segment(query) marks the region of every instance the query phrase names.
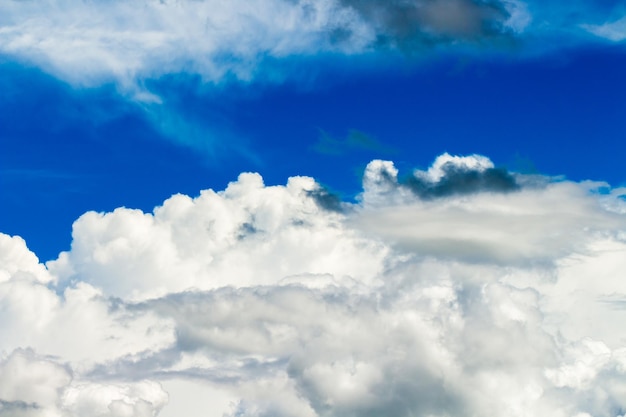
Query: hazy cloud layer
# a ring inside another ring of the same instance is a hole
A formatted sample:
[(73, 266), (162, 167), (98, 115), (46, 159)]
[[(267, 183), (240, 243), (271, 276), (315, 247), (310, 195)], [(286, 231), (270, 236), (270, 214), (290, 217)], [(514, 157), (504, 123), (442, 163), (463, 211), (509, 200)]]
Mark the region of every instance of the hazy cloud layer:
[[(624, 189), (610, 189), (607, 184), (560, 181), (497, 171), (515, 187), (494, 187), (487, 173), (495, 169), (490, 160), (478, 155), (459, 157), (444, 154), (428, 170), (414, 172), (410, 177), (429, 185), (445, 184), (456, 191), (434, 195), (416, 192), (409, 181), (400, 181), (392, 161), (373, 161), (366, 170), (360, 203), (319, 204), (323, 189), (310, 178), (294, 177), (284, 186), (265, 186), (258, 174), (243, 174), (223, 191), (206, 190), (194, 198), (176, 194), (151, 213), (122, 208), (110, 213), (86, 213), (74, 224), (72, 249), (43, 267), (19, 237), (0, 236), (0, 416), (210, 416), (486, 416), (623, 416), (626, 405), (626, 341), (620, 325), (625, 321), (626, 207)], [(458, 173), (483, 179), (469, 189)]]
[(190, 1), (124, 0), (86, 2), (69, 0), (7, 1), (0, 4), (0, 53), (39, 67), (56, 76), (77, 85), (94, 85), (112, 81), (142, 100), (150, 100), (150, 94), (141, 88), (141, 80), (169, 73), (188, 72), (201, 75), (205, 81), (215, 82), (231, 77), (247, 81), (257, 73), (259, 64), (266, 58), (279, 59), (291, 56), (313, 56), (320, 53), (357, 54), (366, 53), (381, 47), (409, 50), (435, 44), (488, 40), (495, 37), (506, 37), (522, 28), (517, 17), (525, 7), (514, 1), (434, 0), (395, 1), (390, 2), (333, 0), (237, 0), (226, 2), (215, 0)]

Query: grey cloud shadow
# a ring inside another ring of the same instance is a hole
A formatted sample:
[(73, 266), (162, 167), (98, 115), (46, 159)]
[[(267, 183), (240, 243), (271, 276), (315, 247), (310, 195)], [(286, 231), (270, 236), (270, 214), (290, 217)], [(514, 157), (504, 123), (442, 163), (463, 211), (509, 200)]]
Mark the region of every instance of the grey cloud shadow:
[(468, 169), (463, 169), (450, 164), (444, 167), (445, 175), (437, 182), (433, 183), (415, 176), (411, 176), (405, 179), (401, 184), (408, 188), (416, 195), (422, 198), (432, 198), (443, 197), (460, 194), (470, 194), (480, 192), (493, 192), (504, 193), (514, 191), (521, 189), (514, 176), (509, 173), (506, 169), (500, 168), (489, 168), (481, 171)]
[(306, 193), (309, 198), (312, 198), (319, 207), (327, 211), (338, 212), (344, 212), (344, 206), (341, 199), (339, 195), (333, 193), (326, 188), (320, 187), (320, 188), (312, 190), (307, 191)]
[(39, 410), (42, 408), (36, 403), (29, 403), (22, 401), (8, 401), (0, 399), (0, 414), (5, 415), (4, 413), (12, 413), (8, 415), (11, 415), (15, 412), (28, 412), (34, 410)]
[(441, 198), (455, 195), (472, 194), (483, 192), (508, 193), (521, 190), (522, 186), (518, 181), (516, 176), (504, 168), (473, 169), (459, 166), (450, 162), (442, 165), (443, 176), (435, 181), (430, 178), (415, 173), (402, 178), (396, 178), (395, 175), (385, 170), (378, 172), (381, 181), (390, 192), (400, 189), (408, 190), (414, 195), (422, 199), (430, 199)]
[[(449, 44), (461, 41), (479, 42), (485, 40), (508, 39), (512, 37), (505, 28), (504, 24), (509, 15), (503, 2), (494, 0), (391, 0), (387, 1), (369, 0), (340, 0), (341, 5), (356, 12), (360, 18), (378, 31), (374, 48), (384, 48), (395, 47), (405, 52), (410, 52), (443, 44)], [(338, 39), (349, 39), (351, 35), (345, 28)]]

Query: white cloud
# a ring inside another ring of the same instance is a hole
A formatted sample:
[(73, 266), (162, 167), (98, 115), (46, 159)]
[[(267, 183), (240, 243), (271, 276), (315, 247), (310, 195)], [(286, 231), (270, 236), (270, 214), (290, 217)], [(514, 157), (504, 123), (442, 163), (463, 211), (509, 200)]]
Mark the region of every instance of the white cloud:
[[(205, 383), (200, 383), (196, 380), (178, 379), (172, 379), (162, 382), (163, 389), (169, 394), (169, 402), (159, 415), (161, 417), (178, 417), (183, 415), (187, 417), (222, 417), (234, 408), (240, 399), (232, 395), (232, 393), (220, 388), (216, 385), (212, 386)], [(188, 406), (193, 403), (193, 407)]]
[[(141, 87), (141, 80), (170, 73), (187, 72), (201, 75), (205, 81), (216, 82), (231, 76), (247, 81), (254, 76), (260, 63), (267, 57), (279, 59), (290, 56), (312, 56), (320, 52), (347, 54), (367, 52), (384, 37), (394, 44), (405, 42), (407, 37), (431, 41), (442, 42), (458, 39), (487, 37), (508, 32), (508, 26), (521, 27), (519, 23), (505, 23), (506, 14), (514, 15), (519, 7), (513, 2), (486, 4), (465, 0), (438, 0), (434, 2), (416, 2), (406, 14), (398, 4), (388, 4), (382, 8), (374, 2), (369, 5), (384, 13), (368, 13), (370, 6), (360, 7), (358, 3), (330, 0), (233, 0), (226, 2), (218, 0), (191, 1), (121, 0), (106, 1), (45, 0), (41, 1), (5, 1), (0, 4), (0, 53), (40, 67), (45, 71), (76, 85), (97, 85), (103, 82), (116, 82), (120, 87), (144, 100), (156, 99)], [(484, 27), (490, 27), (489, 33), (483, 33)], [(386, 21), (380, 21), (379, 16), (387, 16)]]
[(414, 174), (416, 176), (430, 182), (439, 182), (446, 174), (446, 167), (453, 166), (457, 169), (469, 170), (473, 170), (481, 172), (494, 167), (493, 163), (487, 158), (481, 155), (461, 156), (453, 156), (445, 153), (437, 157), (429, 169), (425, 171), (416, 170)]
[(52, 361), (36, 357), (32, 351), (22, 350), (16, 350), (7, 358), (0, 363), (0, 400), (6, 403), (23, 404), (24, 408), (44, 408), (55, 407), (60, 392), (71, 380), (71, 375), (68, 370)]
[[(590, 197), (590, 191), (605, 184), (559, 182), (520, 186), (512, 182), (509, 188), (493, 188), (489, 182), (479, 182), (466, 193), (468, 179), (479, 178), (480, 174), (494, 168), (492, 162), (481, 156), (455, 157), (445, 154), (436, 159), (428, 171), (415, 171), (413, 177), (431, 187), (443, 184), (451, 191), (444, 194), (447, 198), (421, 199), (422, 188), (412, 187), (411, 179), (405, 183), (398, 182), (396, 169), (390, 161), (372, 161), (366, 169), (362, 199), (365, 208), (350, 220), (357, 222), (359, 228), (390, 239), (400, 246), (417, 253), (472, 262), (488, 262), (515, 264), (520, 262), (539, 263), (556, 260), (573, 252), (584, 253), (590, 237), (601, 238), (607, 234), (617, 238), (623, 233), (624, 221), (623, 215), (614, 212), (623, 206), (618, 193), (606, 196), (604, 200)], [(453, 178), (459, 172), (463, 173), (462, 181), (447, 181), (446, 177)], [(612, 204), (617, 206), (610, 210), (605, 207)]]
[(622, 18), (615, 21), (609, 22), (599, 25), (592, 25), (588, 24), (582, 26), (584, 29), (597, 36), (603, 38), (607, 39), (614, 42), (620, 42), (626, 39), (626, 16)]
[[(109, 213), (87, 213), (75, 222), (72, 249), (44, 268), (19, 238), (0, 237), (3, 250), (13, 255), (0, 257), (1, 368), (17, 371), (0, 373), (0, 415), (107, 416), (201, 415), (209, 403), (215, 416), (460, 416), (486, 415), (529, 416), (619, 416), (626, 408), (626, 342), (622, 335), (626, 298), (623, 274), (626, 250), (623, 190), (606, 190), (607, 185), (528, 178), (497, 170), (487, 158), (443, 155), (430, 168), (412, 175), (419, 184), (398, 181), (398, 172), (390, 161), (372, 161), (366, 172), (361, 203), (328, 203), (322, 189), (310, 178), (292, 177), (285, 186), (265, 186), (258, 174), (243, 174), (223, 191), (204, 190), (197, 198), (175, 195), (151, 213), (121, 208)], [(447, 193), (422, 193), (423, 184), (446, 188)], [(478, 181), (469, 189), (459, 178)], [(511, 187), (493, 187), (503, 178)]]
[(66, 389), (62, 399), (62, 406), (66, 414), (71, 416), (134, 417), (153, 417), (168, 403), (168, 396), (158, 383), (151, 381), (139, 381), (141, 382), (118, 384), (82, 384), (78, 383)]
[(29, 251), (24, 240), (18, 236), (11, 237), (0, 233), (0, 264), (3, 268), (0, 272), (0, 283), (8, 281), (10, 279), (16, 279), (28, 281), (35, 281), (41, 283), (50, 283), (53, 279), (44, 266), (38, 263), (38, 259), (35, 254)]
[[(165, 347), (173, 342), (173, 328), (153, 314), (139, 314), (117, 307), (99, 290), (81, 281), (63, 290), (52, 287), (47, 278), (49, 274), (32, 253), (26, 248), (22, 239), (0, 234), (0, 239), (4, 244), (5, 253), (17, 255), (13, 257), (3, 257), (0, 263), (0, 275), (9, 278), (0, 284), (0, 326), (2, 333), (0, 340), (0, 352), (9, 352), (18, 347), (30, 347), (36, 351), (64, 358), (72, 362), (76, 369), (90, 368), (96, 363), (113, 359), (125, 355), (140, 355), (144, 352)], [(45, 281), (23, 278), (33, 276), (24, 271), (44, 272)]]
[(3, 52), (36, 64), (57, 76), (73, 83), (90, 85), (104, 81), (118, 81), (131, 88), (136, 78), (154, 77), (170, 72), (188, 71), (200, 74), (208, 81), (217, 81), (230, 72), (242, 79), (249, 78), (262, 55), (279, 56), (317, 51), (326, 25), (332, 24), (335, 15), (340, 22), (348, 18), (345, 13), (335, 14), (331, 2), (327, 1), (295, 3), (278, 0), (263, 0), (224, 2), (211, 0), (203, 1), (155, 1), (151, 0), (99, 2), (55, 1), (47, 0), (42, 2), (22, 1), (4, 2), (1, 7), (0, 48)]
[[(313, 278), (330, 274), (337, 280), (357, 279), (364, 284), (373, 281), (380, 272), (387, 249), (378, 243), (361, 238), (355, 232), (344, 228), (339, 213), (328, 213), (316, 203), (314, 192), (320, 188), (311, 178), (293, 177), (285, 187), (265, 187), (259, 174), (242, 174), (237, 182), (232, 182), (224, 192), (204, 191), (195, 200), (181, 194), (173, 196), (151, 214), (129, 209), (121, 209), (105, 214), (91, 212), (84, 215), (74, 224), (72, 251), (62, 254), (58, 261), (49, 263), (50, 269), (65, 282), (78, 279), (105, 289), (107, 294), (138, 300), (193, 288), (206, 290), (226, 286), (272, 285), (281, 280), (304, 275)], [(111, 280), (110, 276), (126, 276), (125, 280)]]
[(0, 359), (0, 416), (13, 417), (17, 416), (40, 417), (154, 417), (167, 402), (167, 394), (157, 382), (145, 381), (117, 384), (100, 384), (88, 382), (72, 381), (72, 374), (68, 367), (59, 363), (52, 358), (38, 356), (31, 350), (16, 349), (6, 358)]

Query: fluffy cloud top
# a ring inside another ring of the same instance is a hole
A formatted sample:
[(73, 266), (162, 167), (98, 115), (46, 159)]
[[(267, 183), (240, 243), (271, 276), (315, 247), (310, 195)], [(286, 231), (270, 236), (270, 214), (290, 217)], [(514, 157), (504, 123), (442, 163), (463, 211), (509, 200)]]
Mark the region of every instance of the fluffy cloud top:
[(199, 74), (207, 81), (215, 82), (229, 76), (247, 80), (254, 75), (258, 65), (264, 58), (279, 59), (291, 56), (310, 56), (320, 53), (336, 53), (345, 54), (364, 53), (383, 46), (404, 49), (441, 43), (471, 41), (506, 35), (515, 24), (507, 19), (519, 14), (524, 6), (512, 1), (437, 0), (400, 2), (317, 0), (237, 0), (226, 2), (215, 0), (190, 1), (122, 0), (106, 1), (45, 0), (41, 1), (7, 1), (0, 4), (0, 53), (37, 65), (52, 74), (77, 85), (89, 85), (113, 81), (127, 89), (138, 89), (138, 80), (184, 71)]
[[(110, 213), (86, 213), (74, 225), (72, 251), (62, 254), (58, 260), (49, 264), (50, 269), (64, 282), (83, 281), (104, 289), (108, 294), (123, 298), (139, 300), (190, 289), (207, 290), (228, 286), (272, 285), (284, 280), (296, 280), (303, 274), (306, 281), (353, 280), (358, 277), (361, 284), (370, 284), (379, 276), (387, 250), (383, 244), (365, 239), (343, 225), (343, 217), (339, 212), (326, 210), (321, 187), (310, 178), (291, 177), (286, 186), (265, 187), (259, 174), (244, 173), (223, 192), (204, 191), (195, 199), (182, 195), (174, 195), (152, 214), (122, 208)], [(110, 276), (125, 276), (124, 280), (111, 280)]]
[[(72, 249), (44, 267), (17, 237), (1, 236), (1, 261), (0, 416), (307, 416), (538, 416), (622, 416), (626, 407), (626, 342), (620, 327), (625, 318), (626, 222), (623, 189), (610, 190), (606, 184), (576, 183), (521, 175), (498, 169), (485, 157), (441, 155), (430, 168), (401, 179), (391, 161), (372, 161), (364, 175), (364, 191), (358, 203), (328, 202), (328, 194), (310, 178), (294, 177), (284, 186), (266, 186), (258, 174), (243, 174), (223, 191), (206, 190), (194, 198), (176, 194), (150, 213), (121, 208), (109, 213), (85, 213), (74, 225)], [(439, 187), (447, 192), (424, 192)]]

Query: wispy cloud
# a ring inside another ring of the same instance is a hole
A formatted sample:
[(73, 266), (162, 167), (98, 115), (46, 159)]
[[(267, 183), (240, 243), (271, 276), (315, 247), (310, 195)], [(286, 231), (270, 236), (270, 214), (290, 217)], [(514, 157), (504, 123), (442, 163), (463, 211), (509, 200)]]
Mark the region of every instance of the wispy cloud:
[(599, 37), (607, 39), (614, 42), (620, 42), (626, 39), (626, 17), (613, 21), (598, 25), (592, 25), (588, 24), (581, 26), (587, 30), (591, 33)]
[(422, 45), (470, 41), (510, 35), (511, 26), (521, 30), (520, 18), (511, 19), (519, 13), (517, 2), (449, 0), (380, 3), (373, 1), (360, 2), (325, 0), (265, 0), (220, 2), (214, 0), (192, 1), (167, 1), (145, 0), (137, 1), (85, 2), (44, 0), (40, 2), (24, 1), (4, 2), (0, 7), (0, 53), (40, 67), (52, 74), (75, 85), (93, 86), (103, 82), (116, 82), (122, 90), (143, 100), (155, 100), (142, 85), (141, 79), (158, 77), (166, 73), (187, 72), (201, 75), (206, 82), (218, 82), (229, 77), (248, 81), (258, 73), (258, 67), (265, 57), (277, 58), (325, 53), (361, 54), (383, 46), (410, 49)]

